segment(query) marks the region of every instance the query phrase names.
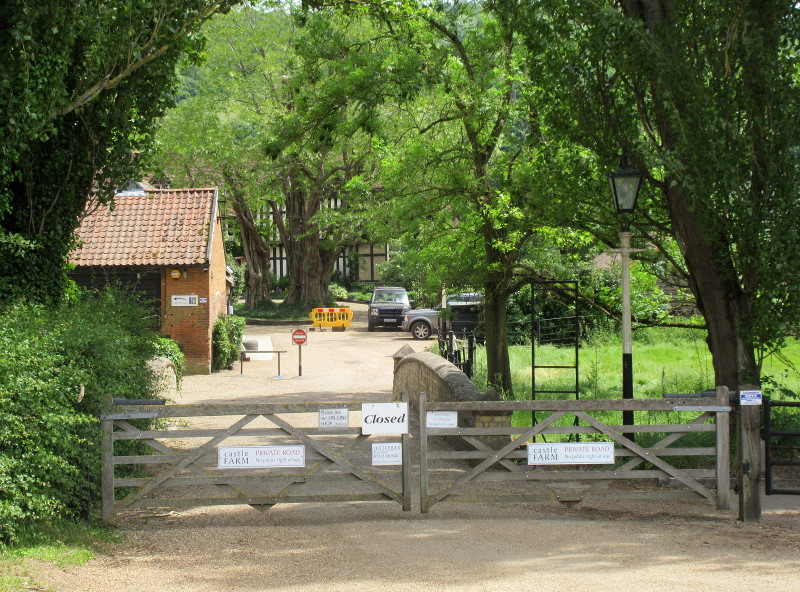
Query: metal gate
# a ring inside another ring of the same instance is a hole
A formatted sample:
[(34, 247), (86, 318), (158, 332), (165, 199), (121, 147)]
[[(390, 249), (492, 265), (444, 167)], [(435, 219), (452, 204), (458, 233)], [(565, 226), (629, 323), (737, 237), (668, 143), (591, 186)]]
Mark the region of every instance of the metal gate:
[[(121, 510), (140, 508), (184, 508), (198, 506), (244, 504), (263, 510), (279, 503), (370, 501), (388, 501), (397, 503), (410, 510), (409, 436), (364, 436), (356, 417), (362, 408), (362, 403), (330, 403), (133, 406), (100, 416), (104, 437), (102, 445), (102, 519), (109, 520)], [(387, 445), (396, 452), (398, 442), (401, 447), (402, 463), (373, 466), (374, 450), (367, 444)], [(149, 449), (149, 454), (122, 451), (126, 442), (137, 442)], [(157, 427), (144, 429), (136, 426), (137, 420), (156, 420)], [(120, 476), (125, 466), (129, 475)]]
[[(800, 495), (800, 487), (774, 487), (774, 467), (800, 467), (800, 461), (795, 457), (796, 451), (800, 450), (800, 430), (775, 426), (775, 419), (779, 409), (795, 409), (800, 408), (800, 402), (771, 401), (770, 397), (764, 397), (764, 431), (763, 435), (765, 443), (765, 495), (781, 494)], [(786, 424), (797, 426), (798, 421), (787, 421)]]

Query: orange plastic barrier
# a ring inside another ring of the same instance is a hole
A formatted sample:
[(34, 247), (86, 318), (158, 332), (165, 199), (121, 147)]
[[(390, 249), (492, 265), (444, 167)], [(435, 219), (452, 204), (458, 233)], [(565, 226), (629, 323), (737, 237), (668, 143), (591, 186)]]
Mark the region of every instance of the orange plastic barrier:
[(310, 319), (315, 327), (341, 327), (343, 331), (344, 328), (350, 326), (353, 316), (353, 311), (349, 308), (315, 308), (311, 310)]

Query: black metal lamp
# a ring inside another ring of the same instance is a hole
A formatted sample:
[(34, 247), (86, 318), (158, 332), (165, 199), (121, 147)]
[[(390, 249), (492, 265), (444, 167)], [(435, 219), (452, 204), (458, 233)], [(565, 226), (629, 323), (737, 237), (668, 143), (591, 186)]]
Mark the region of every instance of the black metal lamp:
[[(634, 212), (643, 177), (642, 173), (628, 165), (626, 150), (622, 151), (618, 168), (608, 174), (609, 182), (617, 213), (621, 220), (620, 247), (622, 270), (622, 279), (621, 283), (622, 293), (622, 343), (623, 347), (622, 364), (622, 391), (623, 399), (633, 399), (632, 333), (630, 286), (630, 272), (631, 234), (629, 226), (629, 218)], [(634, 410), (623, 410), (623, 426), (634, 425)], [(633, 431), (625, 434), (631, 441), (635, 440)]]
[(637, 170), (629, 166), (626, 151), (622, 151), (618, 168), (608, 174), (609, 182), (617, 213), (620, 214), (632, 214), (635, 209), (637, 200), (643, 177), (643, 174)]

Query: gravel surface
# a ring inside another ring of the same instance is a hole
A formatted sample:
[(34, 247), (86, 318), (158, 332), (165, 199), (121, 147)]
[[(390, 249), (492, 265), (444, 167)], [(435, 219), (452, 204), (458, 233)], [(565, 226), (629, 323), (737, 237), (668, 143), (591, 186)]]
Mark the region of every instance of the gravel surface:
[[(29, 566), (55, 592), (124, 592), (317, 591), (412, 592), (544, 590), (622, 590), (785, 591), (800, 590), (800, 498), (768, 503), (760, 524), (737, 523), (737, 510), (722, 512), (705, 502), (601, 502), (568, 508), (555, 504), (439, 504), (427, 514), (404, 513), (398, 505), (370, 503), (279, 505), (263, 513), (246, 506), (206, 508), (172, 512), (130, 512), (117, 521), (126, 541), (82, 566), (61, 567), (36, 561)], [(356, 305), (356, 323), (345, 332), (309, 332), (308, 345), (302, 349), (302, 377), (298, 376), (297, 346), (291, 345), (291, 327), (248, 326), (247, 335), (286, 352), (281, 358), (281, 378), (277, 378), (277, 359), (246, 361), (242, 377), (239, 367), (210, 376), (187, 377), (175, 402), (269, 401), (273, 402), (342, 400), (383, 401), (391, 399), (392, 354), (407, 344), (419, 352), (429, 345), (398, 331), (366, 332), (365, 307)]]

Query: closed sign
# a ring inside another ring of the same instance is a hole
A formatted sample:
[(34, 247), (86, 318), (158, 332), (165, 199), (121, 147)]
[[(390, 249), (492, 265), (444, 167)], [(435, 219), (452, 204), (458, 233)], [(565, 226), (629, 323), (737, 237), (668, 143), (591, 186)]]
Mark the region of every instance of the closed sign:
[(404, 402), (398, 402), (394, 403), (364, 403), (362, 406), (362, 434), (404, 434), (408, 433), (408, 403)]

